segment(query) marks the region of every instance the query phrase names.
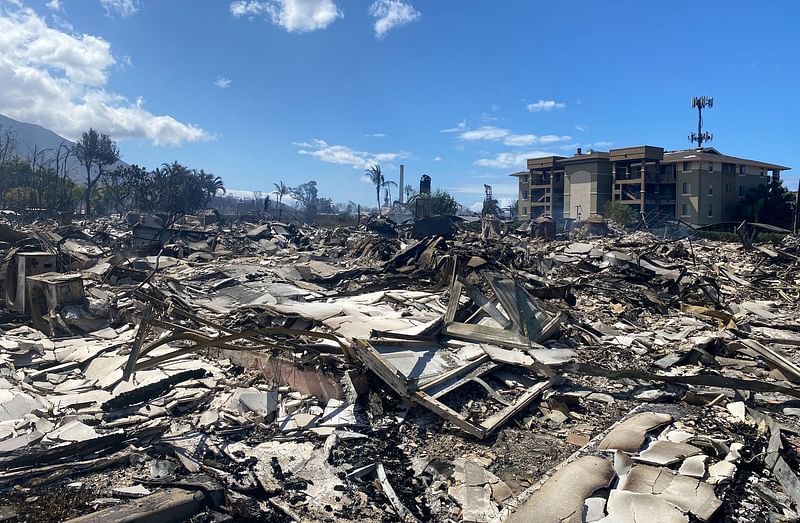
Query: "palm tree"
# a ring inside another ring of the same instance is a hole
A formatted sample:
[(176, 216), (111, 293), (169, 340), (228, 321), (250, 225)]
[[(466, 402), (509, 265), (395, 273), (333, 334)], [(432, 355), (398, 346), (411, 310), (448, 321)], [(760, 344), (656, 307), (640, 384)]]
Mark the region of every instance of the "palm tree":
[(275, 183), (274, 186), (276, 190), (278, 203), (279, 213), (279, 220), (281, 219), (282, 213), (282, 198), (290, 192), (290, 188), (284, 184), (281, 180), (280, 183)]
[(411, 184), (407, 184), (404, 189), (406, 197), (406, 201), (410, 200), (412, 196), (414, 196), (416, 192)]
[(390, 206), (392, 205), (391, 194), (391, 189), (390, 191), (391, 186), (397, 187), (397, 183), (388, 179), (381, 184), (381, 186), (386, 188), (387, 192), (387, 199), (389, 203), (387, 204)]
[(379, 215), (381, 206), (380, 203), (380, 190), (384, 182), (384, 178), (381, 172), (380, 164), (375, 164), (366, 169), (365, 171), (371, 182), (375, 185), (376, 189), (376, 199)]
[(216, 194), (221, 191), (223, 194), (226, 192), (222, 178), (206, 172), (201, 168), (197, 173), (201, 187), (204, 193), (204, 198), (203, 207), (207, 206), (213, 199)]

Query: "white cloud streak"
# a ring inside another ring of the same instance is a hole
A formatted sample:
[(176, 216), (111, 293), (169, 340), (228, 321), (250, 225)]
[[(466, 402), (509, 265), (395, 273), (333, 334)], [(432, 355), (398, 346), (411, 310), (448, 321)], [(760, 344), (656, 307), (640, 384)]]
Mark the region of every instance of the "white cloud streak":
[(451, 128), (443, 129), (440, 130), (441, 133), (449, 133), (462, 132), (468, 128), (466, 120), (463, 120), (458, 123), (456, 127)]
[(229, 5), (230, 12), (235, 18), (262, 16), (267, 17), (275, 25), (283, 27), (286, 31), (301, 33), (324, 29), (336, 20), (343, 17), (343, 13), (337, 6), (333, 0), (236, 0)]
[(232, 82), (230, 79), (220, 76), (219, 75), (214, 83), (214, 85), (221, 89), (224, 89), (229, 88)]
[(541, 100), (527, 105), (527, 109), (532, 112), (550, 111), (554, 109), (562, 109), (566, 107), (565, 103), (552, 100)]
[(60, 11), (63, 7), (60, 1), (61, 0), (52, 0), (45, 4), (48, 8), (53, 10), (56, 11)]
[(118, 16), (124, 18), (131, 16), (138, 12), (139, 8), (140, 8), (138, 0), (99, 0), (105, 10), (107, 16), (111, 17)]
[(459, 136), (459, 139), (463, 141), (480, 141), (478, 140), (494, 141), (502, 139), (508, 136), (511, 132), (507, 129), (500, 128), (493, 126), (483, 126), (479, 128), (462, 132)]
[(475, 165), (482, 167), (496, 168), (501, 169), (509, 169), (524, 170), (527, 164), (526, 162), (528, 158), (536, 158), (550, 156), (554, 153), (543, 151), (526, 151), (518, 152), (505, 152), (497, 154), (494, 158), (482, 158), (475, 161)]
[(375, 18), (374, 29), (377, 38), (383, 38), (394, 28), (408, 24), (418, 19), (422, 14), (410, 4), (399, 0), (377, 0), (370, 6), (369, 11), (370, 15)]
[(537, 144), (546, 145), (572, 140), (571, 136), (562, 136), (550, 134), (541, 136), (530, 134), (513, 134), (510, 130), (491, 126), (484, 126), (477, 129), (465, 131), (459, 135), (459, 139), (463, 141), (496, 141), (503, 140), (504, 145), (513, 146), (529, 146)]
[(298, 154), (311, 156), (323, 162), (350, 166), (357, 169), (365, 169), (376, 163), (385, 162), (389, 162), (408, 157), (408, 153), (404, 152), (388, 152), (374, 153), (363, 151), (359, 151), (347, 146), (341, 145), (332, 145), (324, 140), (318, 139), (314, 139), (309, 142), (296, 142), (292, 144), (299, 148)]
[(145, 138), (157, 145), (176, 145), (184, 142), (210, 139), (209, 133), (194, 125), (183, 123), (170, 116), (153, 114), (145, 109), (141, 97), (132, 103), (124, 96), (104, 89), (111, 68), (116, 64), (109, 43), (102, 38), (88, 34), (72, 35), (51, 27), (31, 9), (22, 7), (15, 10), (0, 11), (0, 112), (18, 120), (40, 124), (74, 140), (90, 127), (109, 133), (116, 139), (133, 138)]

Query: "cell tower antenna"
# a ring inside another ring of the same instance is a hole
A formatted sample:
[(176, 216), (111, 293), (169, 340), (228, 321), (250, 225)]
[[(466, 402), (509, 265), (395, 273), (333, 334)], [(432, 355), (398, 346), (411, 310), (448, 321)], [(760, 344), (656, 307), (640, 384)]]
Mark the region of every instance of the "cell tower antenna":
[(698, 148), (702, 148), (703, 142), (708, 142), (713, 140), (713, 134), (711, 134), (702, 130), (703, 122), (702, 111), (706, 108), (713, 108), (713, 97), (701, 96), (703, 97), (693, 97), (691, 103), (693, 108), (697, 108), (698, 112), (698, 126), (697, 133), (693, 132), (689, 134), (689, 142), (697, 142)]
[(492, 186), (490, 185), (484, 184), (485, 192), (485, 199), (487, 200), (491, 200), (492, 198)]

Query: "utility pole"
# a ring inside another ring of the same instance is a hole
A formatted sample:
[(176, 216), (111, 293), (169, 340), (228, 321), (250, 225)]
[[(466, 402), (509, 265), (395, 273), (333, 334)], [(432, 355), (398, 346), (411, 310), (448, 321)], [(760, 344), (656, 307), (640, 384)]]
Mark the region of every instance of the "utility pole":
[(793, 234), (797, 235), (798, 231), (798, 222), (800, 218), (800, 180), (798, 180), (798, 190), (795, 197), (795, 206), (793, 216)]
[(701, 96), (703, 97), (693, 97), (691, 103), (693, 108), (697, 108), (698, 112), (698, 124), (697, 133), (691, 132), (689, 136), (689, 142), (697, 142), (698, 148), (702, 148), (703, 142), (713, 141), (713, 134), (711, 134), (702, 130), (703, 122), (702, 111), (706, 108), (713, 108), (713, 97)]

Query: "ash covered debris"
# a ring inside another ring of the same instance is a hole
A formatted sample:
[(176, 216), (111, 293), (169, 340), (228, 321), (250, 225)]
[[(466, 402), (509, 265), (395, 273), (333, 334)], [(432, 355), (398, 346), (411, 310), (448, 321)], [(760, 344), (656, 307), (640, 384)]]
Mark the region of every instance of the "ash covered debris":
[(7, 521), (312, 521), (636, 521), (646, 510), (659, 521), (797, 521), (800, 499), (797, 460), (800, 368), (797, 356), (800, 240), (789, 235), (779, 245), (727, 243), (681, 237), (671, 240), (645, 233), (583, 227), (568, 238), (546, 230), (503, 231), (499, 224), (448, 223), (446, 236), (426, 236), (419, 227), (374, 220), (357, 227), (321, 229), (279, 222), (225, 223), (212, 216), (186, 217), (172, 224), (146, 215), (98, 219), (68, 225), (43, 222), (0, 224), (4, 306), (0, 310), (0, 519)]

